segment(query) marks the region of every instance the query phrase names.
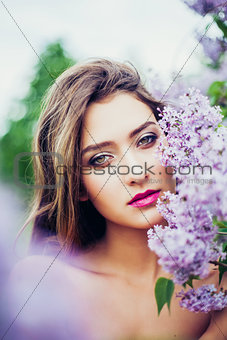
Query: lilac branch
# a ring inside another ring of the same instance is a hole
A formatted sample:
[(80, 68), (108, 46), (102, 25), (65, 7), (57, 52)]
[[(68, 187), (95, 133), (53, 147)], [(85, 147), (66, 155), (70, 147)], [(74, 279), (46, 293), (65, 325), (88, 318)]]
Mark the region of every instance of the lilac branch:
[(222, 267), (227, 268), (227, 264), (222, 263), (218, 261), (209, 261), (209, 263), (211, 263), (215, 265), (216, 267), (217, 265)]

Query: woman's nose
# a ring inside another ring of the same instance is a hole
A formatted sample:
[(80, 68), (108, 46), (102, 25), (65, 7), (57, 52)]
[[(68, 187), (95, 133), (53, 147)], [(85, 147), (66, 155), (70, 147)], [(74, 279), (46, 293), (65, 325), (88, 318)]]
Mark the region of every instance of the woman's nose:
[(146, 166), (146, 162), (144, 163), (133, 158), (126, 157), (121, 163), (118, 167), (118, 173), (121, 177), (122, 181), (127, 185), (141, 184), (148, 181), (152, 175), (152, 165), (149, 170), (150, 171), (147, 171)]

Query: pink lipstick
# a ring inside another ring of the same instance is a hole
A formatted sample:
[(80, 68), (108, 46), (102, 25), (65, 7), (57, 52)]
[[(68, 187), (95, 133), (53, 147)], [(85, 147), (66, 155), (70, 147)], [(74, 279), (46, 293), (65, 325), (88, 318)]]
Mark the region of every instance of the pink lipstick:
[(134, 207), (143, 207), (153, 203), (158, 198), (160, 194), (160, 189), (159, 191), (151, 190), (147, 190), (147, 191), (141, 194), (139, 194), (135, 195), (131, 201), (128, 204)]

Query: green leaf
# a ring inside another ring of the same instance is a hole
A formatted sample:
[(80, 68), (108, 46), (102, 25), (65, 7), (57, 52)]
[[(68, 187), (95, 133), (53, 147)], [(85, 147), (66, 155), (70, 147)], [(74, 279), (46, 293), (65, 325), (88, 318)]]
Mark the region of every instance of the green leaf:
[(225, 227), (222, 226), (222, 227), (219, 226), (218, 232), (222, 233), (226, 233), (227, 236), (227, 227), (223, 226)]
[(220, 221), (215, 224), (217, 225), (221, 228), (227, 228), (227, 222), (225, 221)]
[[(224, 273), (227, 272), (227, 268), (220, 266), (219, 267), (219, 286), (220, 284)], [(219, 260), (220, 264), (221, 263), (227, 264), (227, 256), (225, 260)]]
[(220, 19), (215, 15), (214, 18), (215, 21), (220, 30), (223, 32), (224, 37), (226, 37), (227, 39), (227, 26), (224, 21), (223, 21)]
[(169, 312), (170, 314), (170, 306), (171, 300), (174, 290), (174, 284), (172, 280), (168, 280), (167, 286), (166, 289), (166, 294), (167, 304)]
[(222, 247), (222, 251), (225, 252), (227, 252), (227, 242), (226, 242), (224, 243), (223, 243)]
[(214, 216), (212, 220), (213, 224), (215, 225), (217, 222), (218, 221), (216, 216)]
[(197, 275), (190, 275), (189, 279), (183, 284), (183, 287), (186, 288), (187, 283), (192, 289), (193, 287), (192, 280), (197, 279), (195, 280), (200, 280), (200, 277)]
[(227, 228), (227, 221), (221, 221), (217, 220), (217, 218), (218, 217), (214, 216), (212, 221), (214, 226), (215, 225), (216, 225), (220, 228)]
[(222, 112), (223, 118), (227, 116), (227, 81), (214, 81), (210, 86), (207, 91), (207, 94), (210, 98), (210, 102), (212, 106), (215, 105), (219, 105), (222, 110)]
[(165, 278), (162, 277), (158, 279), (155, 286), (155, 296), (158, 309), (158, 315), (159, 315), (164, 305), (167, 304), (170, 313), (170, 304), (173, 292), (174, 292), (174, 283), (172, 280)]
[[(227, 268), (223, 267), (219, 265), (218, 268), (219, 266), (218, 270), (219, 268), (219, 285), (220, 285), (222, 278), (223, 274), (227, 271)], [(222, 245), (222, 251), (227, 253), (227, 242), (224, 242)], [(226, 259), (222, 260), (219, 259), (219, 262), (222, 263), (227, 264), (227, 257), (226, 255)]]

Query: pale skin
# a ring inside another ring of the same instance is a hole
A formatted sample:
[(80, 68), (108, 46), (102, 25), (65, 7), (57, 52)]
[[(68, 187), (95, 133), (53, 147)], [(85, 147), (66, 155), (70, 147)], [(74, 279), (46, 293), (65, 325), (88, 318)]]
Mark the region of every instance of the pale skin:
[[(108, 141), (115, 142), (110, 146), (105, 146), (100, 149), (87, 152), (83, 155), (82, 162), (84, 166), (95, 166), (88, 162), (99, 155), (99, 161), (103, 166), (120, 164), (129, 166), (140, 165), (144, 168), (145, 161), (152, 166), (153, 175), (149, 172), (121, 174), (111, 176), (107, 173), (100, 175), (94, 174), (82, 175), (84, 190), (79, 200), (84, 201), (89, 199), (106, 220), (107, 235), (92, 251), (82, 252), (69, 260), (70, 264), (64, 265), (60, 262), (54, 266), (64, 270), (67, 288), (70, 292), (70, 305), (72, 310), (76, 310), (78, 303), (81, 307), (78, 317), (83, 331), (84, 339), (192, 339), (209, 340), (227, 338), (227, 330), (224, 320), (227, 310), (210, 314), (189, 312), (179, 307), (179, 299), (175, 297), (175, 293), (183, 287), (176, 285), (171, 304), (171, 315), (165, 305), (159, 317), (158, 317), (154, 291), (156, 280), (160, 277), (171, 277), (168, 273), (164, 272), (158, 263), (156, 254), (147, 247), (147, 230), (156, 224), (165, 225), (166, 222), (156, 209), (156, 202), (140, 209), (127, 205), (132, 197), (149, 189), (176, 192), (176, 183), (174, 178), (166, 172), (159, 159), (155, 157), (155, 150), (158, 145), (162, 132), (150, 108), (130, 94), (120, 93), (99, 102), (91, 104), (86, 112), (81, 142), (82, 151), (92, 144)], [(213, 283), (218, 284), (218, 271), (211, 270), (209, 275), (206, 279), (193, 282), (195, 289), (203, 284)], [(152, 122), (130, 139), (129, 134), (147, 121)], [(226, 287), (226, 277), (224, 277), (222, 286)], [(72, 314), (69, 319), (74, 322)], [(152, 179), (160, 180), (151, 182)]]

